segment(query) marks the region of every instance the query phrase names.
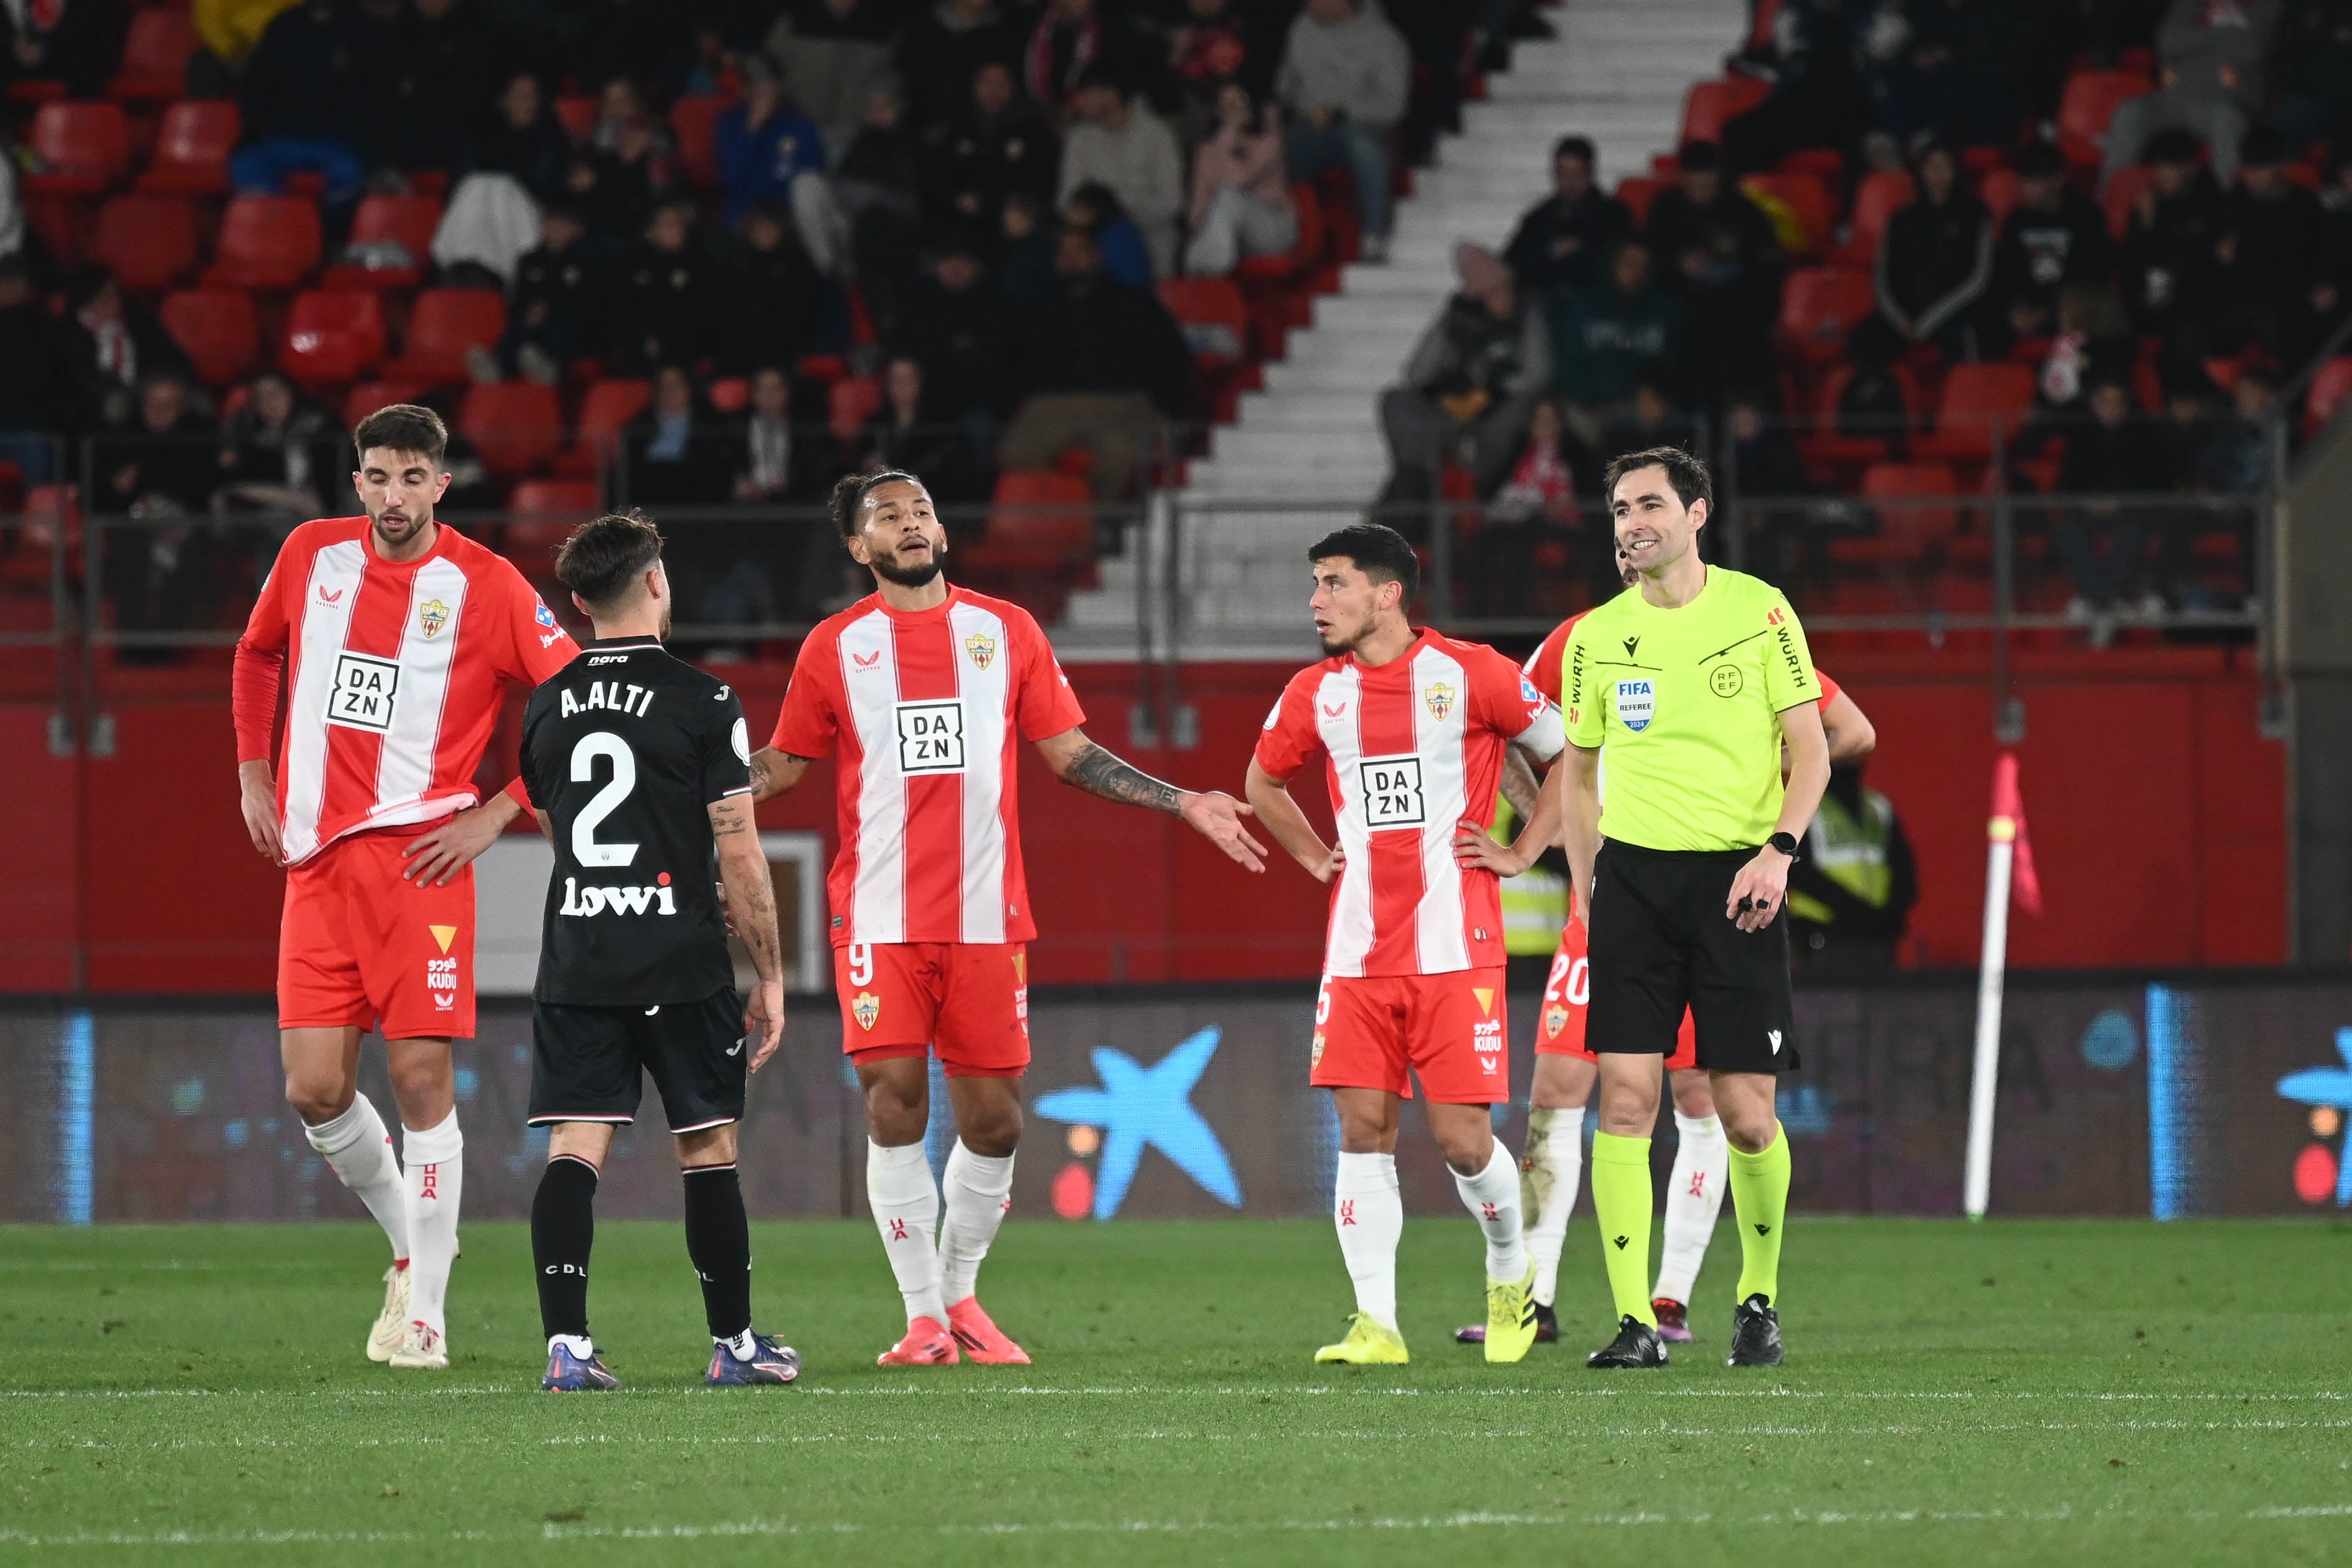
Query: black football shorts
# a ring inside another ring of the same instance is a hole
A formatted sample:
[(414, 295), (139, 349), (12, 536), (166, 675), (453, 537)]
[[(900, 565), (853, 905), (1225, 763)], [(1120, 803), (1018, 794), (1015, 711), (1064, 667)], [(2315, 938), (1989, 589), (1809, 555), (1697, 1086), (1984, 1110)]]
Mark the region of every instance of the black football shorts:
[(533, 1067), (528, 1121), (533, 1126), (566, 1121), (633, 1122), (640, 1100), (642, 1076), (652, 1076), (672, 1132), (681, 1134), (740, 1121), (744, 1109), (750, 1046), (744, 1033), (742, 1003), (730, 986), (698, 1002), (651, 1006), (535, 1004), (533, 1016)]
[(1590, 920), (1590, 997), (1585, 1043), (1593, 1053), (1671, 1054), (1685, 1008), (1693, 1017), (1696, 1066), (1715, 1071), (1775, 1073), (1796, 1068), (1786, 905), (1762, 931), (1744, 932), (1725, 913), (1730, 885), (1756, 850), (1661, 851), (1604, 839), (1597, 856)]

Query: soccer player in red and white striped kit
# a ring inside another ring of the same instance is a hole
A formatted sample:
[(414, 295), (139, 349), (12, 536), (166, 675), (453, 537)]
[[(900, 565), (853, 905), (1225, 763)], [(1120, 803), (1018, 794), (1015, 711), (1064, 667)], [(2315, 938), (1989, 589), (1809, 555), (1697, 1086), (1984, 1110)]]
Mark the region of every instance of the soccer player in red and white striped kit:
[[(356, 426), (354, 485), (367, 515), (305, 521), (284, 542), (236, 649), (232, 689), (243, 817), (256, 850), (288, 869), (277, 978), (286, 1092), (310, 1143), (385, 1229), (393, 1252), (383, 1308), (365, 1346), (371, 1359), (413, 1369), (447, 1366), (445, 1290), (456, 1248), (464, 1146), (455, 1110), (451, 1038), (475, 1033), (473, 861), (525, 805), (520, 783), (479, 804), (473, 782), (509, 680), (533, 687), (565, 666), (579, 650), (513, 565), (436, 521), (433, 510), (448, 485), (446, 426), (429, 408), (398, 404), (373, 412)], [(378, 1110), (356, 1089), (360, 1038), (380, 1027), (404, 1132), (398, 1163)], [(288, 689), (284, 733), (271, 763), (281, 684)]]
[[(845, 1050), (856, 1065), (867, 1114), (867, 1197), (905, 1303), (907, 1332), (877, 1359), (885, 1366), (1029, 1361), (978, 1304), (975, 1278), (1008, 1206), (1022, 1118), (1018, 1082), (1028, 1062), (1025, 943), (1036, 934), (1020, 852), (1015, 740), (1031, 742), (1060, 781), (1110, 801), (1176, 815), (1251, 871), (1262, 871), (1264, 852), (1241, 822), (1249, 810), (1223, 794), (1189, 792), (1149, 777), (1087, 737), (1082, 712), (1041, 628), (1020, 606), (950, 585), (940, 574), (948, 540), (919, 478), (895, 470), (843, 479), (832, 496), (833, 519), (851, 557), (873, 572), (877, 592), (822, 623), (802, 647), (771, 744), (751, 760), (755, 799), (797, 786), (814, 758), (837, 752), (841, 847), (827, 880)], [(922, 1143), (929, 1115), (929, 1058), (935, 1050), (946, 1073), (959, 1138), (946, 1165), (944, 1215)]]

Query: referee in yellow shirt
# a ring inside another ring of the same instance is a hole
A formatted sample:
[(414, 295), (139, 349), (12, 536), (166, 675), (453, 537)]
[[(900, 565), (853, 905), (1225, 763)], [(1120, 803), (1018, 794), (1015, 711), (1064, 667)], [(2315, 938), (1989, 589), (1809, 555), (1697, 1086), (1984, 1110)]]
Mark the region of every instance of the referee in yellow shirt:
[(1789, 869), (1830, 777), (1818, 686), (1802, 630), (1782, 594), (1760, 580), (1702, 562), (1696, 540), (1712, 510), (1711, 479), (1704, 463), (1678, 448), (1658, 447), (1616, 458), (1604, 476), (1617, 541), (1638, 582), (1579, 622), (1565, 648), (1562, 705), (1570, 746), (1521, 839), (1490, 856), (1464, 839), (1456, 853), (1514, 874), (1562, 830), (1580, 905), (1590, 911), (1589, 1047), (1599, 1058), (1600, 1118), (1589, 1178), (1621, 1331), (1588, 1364), (1607, 1369), (1666, 1365), (1647, 1289), (1653, 1197), (1649, 1154), (1662, 1072), (1686, 1007), (1695, 1021), (1696, 1064), (1707, 1071), (1730, 1149), (1730, 1182), (1743, 1251), (1729, 1365), (1779, 1364), (1778, 1273), (1791, 1165), (1775, 1109), (1777, 1074), (1796, 1068), (1785, 900)]

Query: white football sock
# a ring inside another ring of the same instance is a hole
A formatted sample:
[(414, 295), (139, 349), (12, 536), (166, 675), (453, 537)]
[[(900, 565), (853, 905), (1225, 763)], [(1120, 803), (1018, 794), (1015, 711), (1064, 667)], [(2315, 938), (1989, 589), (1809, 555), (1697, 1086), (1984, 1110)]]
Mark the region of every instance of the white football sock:
[(447, 1281), (456, 1253), (462, 1182), (463, 1139), (454, 1109), (437, 1127), (423, 1130), (404, 1128), (403, 1152), (412, 1236), (411, 1318), (446, 1335), (445, 1302)]
[(344, 1113), (324, 1123), (304, 1126), (305, 1137), (346, 1187), (360, 1198), (388, 1236), (395, 1262), (405, 1262), (410, 1255), (409, 1209), (399, 1164), (395, 1158), (385, 1125), (365, 1094), (358, 1094)]
[(869, 1140), (866, 1177), (869, 1204), (904, 1301), (909, 1325), (918, 1318), (929, 1318), (944, 1328), (947, 1320), (934, 1235), (939, 1213), (939, 1193), (921, 1142), (888, 1149)]
[(1454, 1179), (1462, 1200), (1479, 1223), (1486, 1240), (1486, 1272), (1490, 1280), (1515, 1284), (1527, 1276), (1530, 1261), (1523, 1243), (1519, 1182), (1516, 1160), (1499, 1140), (1495, 1140), (1486, 1167), (1470, 1177), (1454, 1171)]
[(1015, 1156), (990, 1157), (974, 1154), (959, 1138), (948, 1160), (944, 1174), (944, 1210), (939, 1242), (942, 1297), (949, 1305), (959, 1303), (976, 1293), (976, 1275), (1009, 1208)]
[(1341, 1152), (1338, 1154), (1334, 1197), (1334, 1221), (1344, 1259), (1353, 1280), (1358, 1310), (1391, 1331), (1398, 1328), (1396, 1307), (1396, 1254), (1404, 1221), (1393, 1155)]
[(1569, 1219), (1579, 1191), (1582, 1168), (1584, 1109), (1532, 1109), (1528, 1120), (1528, 1143), (1519, 1179), (1526, 1249), (1535, 1267), (1534, 1300), (1549, 1307), (1555, 1300), (1558, 1270)]
[(1678, 1146), (1665, 1196), (1661, 1263), (1654, 1297), (1687, 1303), (1714, 1231), (1727, 1185), (1728, 1145), (1718, 1118), (1692, 1119), (1676, 1110)]
[(595, 1354), (591, 1337), (559, 1334), (550, 1337), (547, 1342), (549, 1354), (552, 1355), (559, 1347), (566, 1349), (575, 1357), (584, 1360)]

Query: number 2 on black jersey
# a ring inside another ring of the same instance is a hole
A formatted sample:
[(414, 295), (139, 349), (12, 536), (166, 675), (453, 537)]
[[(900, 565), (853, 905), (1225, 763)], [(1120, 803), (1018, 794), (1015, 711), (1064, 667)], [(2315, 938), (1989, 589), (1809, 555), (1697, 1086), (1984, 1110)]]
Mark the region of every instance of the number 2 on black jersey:
[(640, 846), (635, 843), (600, 843), (595, 837), (596, 828), (630, 795), (636, 783), (636, 763), (629, 745), (618, 735), (609, 731), (594, 731), (583, 736), (572, 748), (569, 773), (572, 783), (588, 783), (593, 778), (595, 758), (609, 758), (614, 776), (586, 804), (572, 824), (571, 845), (574, 860), (583, 867), (625, 867), (631, 864)]

